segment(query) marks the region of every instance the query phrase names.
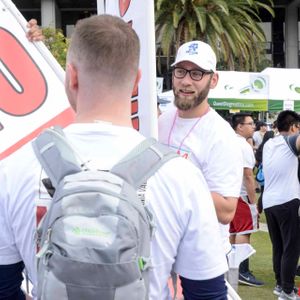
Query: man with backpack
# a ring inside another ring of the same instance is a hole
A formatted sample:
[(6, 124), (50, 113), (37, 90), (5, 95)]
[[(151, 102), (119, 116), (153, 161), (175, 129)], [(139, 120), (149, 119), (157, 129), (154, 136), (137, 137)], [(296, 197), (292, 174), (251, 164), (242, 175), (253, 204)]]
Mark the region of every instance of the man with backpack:
[(275, 275), (276, 284), (273, 293), (279, 296), (278, 300), (291, 299), (300, 299), (294, 287), (295, 281), (295, 277), (300, 251), (300, 219), (299, 221), (300, 194), (298, 174), (298, 159), (300, 152), (300, 137), (299, 133), (300, 125), (300, 116), (295, 112), (290, 110), (286, 110), (279, 113), (277, 120), (277, 126), (279, 134), (265, 143), (263, 150), (263, 164), (265, 183), (263, 197), (263, 209), (264, 209), (273, 251), (273, 268)]
[[(200, 171), (184, 159), (177, 157), (165, 162), (138, 192), (144, 203), (144, 209), (132, 189), (136, 182), (143, 183), (143, 178), (139, 178), (139, 170), (153, 158), (139, 160), (145, 138), (131, 127), (131, 93), (138, 84), (141, 74), (138, 68), (139, 56), (139, 40), (132, 28), (119, 18), (107, 15), (100, 15), (81, 20), (76, 26), (68, 52), (65, 85), (69, 101), (76, 113), (75, 122), (62, 132), (55, 129), (46, 131), (33, 145), (29, 144), (0, 163), (0, 197), (3, 231), (9, 233), (3, 241), (1, 235), (0, 261), (3, 265), (8, 257), (13, 262), (23, 261), (35, 286), (38, 277), (38, 299), (96, 299), (115, 300), (127, 298), (132, 300), (153, 299), (171, 299), (167, 283), (172, 268), (181, 278), (183, 291), (195, 296), (189, 299), (227, 299), (224, 277), (227, 267), (225, 256), (221, 248), (221, 241), (214, 206), (204, 178)], [(38, 273), (36, 273), (34, 253), (35, 205), (37, 201), (51, 204), (51, 210), (42, 222), (38, 255)], [(164, 158), (164, 149), (152, 142), (149, 155)], [(145, 257), (139, 256), (136, 242), (146, 249), (148, 240), (150, 251)], [(150, 244), (150, 226), (156, 224)], [(45, 156), (43, 162), (44, 170), (36, 157)], [(146, 228), (143, 234), (137, 238), (138, 230)], [(125, 168), (127, 182), (121, 178)], [(118, 251), (114, 251), (113, 245), (119, 245)], [(53, 195), (53, 187), (56, 191), (52, 200), (49, 194)], [(86, 186), (91, 186), (90, 197)], [(126, 205), (130, 197), (132, 206)], [(98, 195), (98, 207), (94, 195)], [(78, 196), (84, 189), (84, 196)], [(100, 185), (95, 186), (96, 179)], [(139, 219), (138, 212), (143, 216)]]

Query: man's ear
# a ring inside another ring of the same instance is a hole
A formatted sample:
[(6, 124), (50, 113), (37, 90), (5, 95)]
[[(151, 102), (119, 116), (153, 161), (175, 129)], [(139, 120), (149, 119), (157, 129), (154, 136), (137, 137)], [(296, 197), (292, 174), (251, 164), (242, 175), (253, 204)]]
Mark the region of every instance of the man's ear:
[(138, 85), (140, 81), (142, 75), (141, 70), (142, 69), (138, 69), (138, 70), (135, 80), (133, 88), (133, 93), (131, 94), (136, 95), (138, 92)]
[(74, 65), (69, 63), (66, 67), (67, 69), (66, 71), (68, 75), (67, 77), (68, 79), (68, 85), (69, 89), (73, 91), (75, 88), (77, 91), (78, 85), (78, 74), (77, 69)]
[(242, 128), (242, 124), (238, 124), (236, 128), (236, 131), (240, 132)]
[(219, 79), (219, 75), (216, 71), (215, 73), (213, 73), (210, 83), (210, 89), (214, 89), (217, 85)]
[(290, 130), (289, 131), (293, 134), (299, 133), (299, 129), (297, 128), (295, 124), (294, 124), (290, 126)]

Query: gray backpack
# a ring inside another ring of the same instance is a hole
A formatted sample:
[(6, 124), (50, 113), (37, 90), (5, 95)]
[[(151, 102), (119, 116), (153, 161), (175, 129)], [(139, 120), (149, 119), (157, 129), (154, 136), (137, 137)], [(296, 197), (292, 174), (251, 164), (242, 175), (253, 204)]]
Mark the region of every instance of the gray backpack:
[(38, 269), (38, 299), (45, 300), (56, 299), (63, 300), (67, 299), (76, 300), (119, 300), (123, 299), (138, 300), (148, 299), (148, 272), (151, 265), (150, 256), (150, 242), (153, 231), (153, 219), (151, 214), (139, 198), (137, 191), (166, 161), (177, 156), (173, 151), (151, 139), (147, 139), (135, 148), (109, 171), (91, 170), (82, 162), (78, 158), (74, 150), (67, 141), (61, 129), (53, 128), (44, 131), (33, 143), (33, 147), (40, 162), (50, 180), (45, 182), (45, 186), (54, 190), (53, 200), (47, 213), (41, 222), (38, 231), (38, 242), (39, 250), (37, 255)]

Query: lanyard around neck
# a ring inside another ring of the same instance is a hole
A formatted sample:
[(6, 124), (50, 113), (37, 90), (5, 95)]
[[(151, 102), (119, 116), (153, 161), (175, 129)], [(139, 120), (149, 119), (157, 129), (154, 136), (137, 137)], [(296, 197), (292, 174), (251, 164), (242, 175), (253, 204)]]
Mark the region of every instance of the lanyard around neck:
[[(184, 137), (180, 143), (178, 149), (179, 154), (184, 142), (194, 129), (198, 124), (203, 116), (210, 110), (210, 107), (208, 107), (208, 109), (197, 119), (188, 132)], [(177, 109), (173, 120), (173, 121), (168, 137), (168, 146), (170, 146), (170, 143), (173, 132), (176, 122), (176, 121), (178, 117), (178, 111)]]

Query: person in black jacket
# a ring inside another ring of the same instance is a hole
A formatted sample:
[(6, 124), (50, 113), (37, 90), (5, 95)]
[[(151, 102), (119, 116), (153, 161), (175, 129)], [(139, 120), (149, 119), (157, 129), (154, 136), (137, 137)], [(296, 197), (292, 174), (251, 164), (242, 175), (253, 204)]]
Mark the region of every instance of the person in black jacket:
[[(259, 167), (261, 164), (262, 166), (262, 157), (264, 144), (271, 138), (273, 138), (275, 134), (273, 130), (271, 131), (267, 131), (264, 136), (262, 142), (258, 148), (255, 153), (256, 162), (256, 166)], [(262, 197), (264, 189), (264, 182), (260, 182), (260, 192), (261, 192), (257, 202), (257, 208), (259, 213), (262, 213), (263, 208), (262, 207)]]

